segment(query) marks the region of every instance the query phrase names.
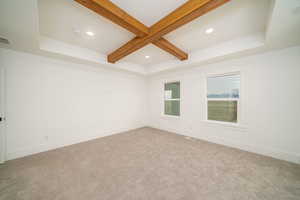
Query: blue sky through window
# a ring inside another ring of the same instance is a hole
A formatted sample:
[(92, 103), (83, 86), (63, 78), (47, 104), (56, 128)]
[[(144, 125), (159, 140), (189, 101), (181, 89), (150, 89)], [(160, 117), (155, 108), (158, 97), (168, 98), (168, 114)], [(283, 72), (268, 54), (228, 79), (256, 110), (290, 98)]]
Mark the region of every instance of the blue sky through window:
[(234, 74), (236, 75), (226, 75), (222, 76), (212, 77), (207, 78), (207, 97), (210, 98), (239, 98), (240, 82), (240, 75), (238, 74)]

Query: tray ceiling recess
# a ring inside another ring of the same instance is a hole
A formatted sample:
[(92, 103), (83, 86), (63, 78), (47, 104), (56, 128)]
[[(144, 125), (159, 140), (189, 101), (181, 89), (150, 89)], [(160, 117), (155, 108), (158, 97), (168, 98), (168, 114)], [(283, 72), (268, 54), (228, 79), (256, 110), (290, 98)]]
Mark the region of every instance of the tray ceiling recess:
[(151, 43), (181, 60), (185, 60), (188, 59), (188, 54), (164, 38), (163, 36), (190, 22), (195, 19), (224, 4), (230, 0), (190, 0), (185, 3), (163, 18), (150, 27), (148, 27), (127, 13), (109, 0), (74, 0), (89, 9), (117, 24), (136, 35), (133, 39), (111, 53), (107, 57), (107, 61), (111, 63), (115, 63), (126, 56), (138, 50)]

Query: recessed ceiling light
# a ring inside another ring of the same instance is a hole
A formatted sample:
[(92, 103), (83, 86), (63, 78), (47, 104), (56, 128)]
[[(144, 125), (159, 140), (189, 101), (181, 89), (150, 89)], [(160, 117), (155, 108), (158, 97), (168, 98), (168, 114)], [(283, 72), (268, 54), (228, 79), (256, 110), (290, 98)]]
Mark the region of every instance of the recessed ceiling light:
[(205, 33), (206, 31), (206, 34), (209, 34), (213, 32), (215, 30), (213, 28), (210, 28), (206, 29)]
[(150, 58), (150, 56), (146, 55), (145, 57), (146, 59)]
[(88, 31), (85, 33), (90, 36), (94, 36), (96, 34), (92, 33), (94, 32)]

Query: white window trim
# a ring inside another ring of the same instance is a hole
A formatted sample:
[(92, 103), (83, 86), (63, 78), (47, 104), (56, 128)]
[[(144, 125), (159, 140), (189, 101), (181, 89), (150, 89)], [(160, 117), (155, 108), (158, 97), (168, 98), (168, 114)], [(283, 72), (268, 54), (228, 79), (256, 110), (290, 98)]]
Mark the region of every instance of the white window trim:
[(164, 101), (180, 101), (180, 98), (175, 98), (173, 99), (164, 99)]
[[(182, 98), (182, 93), (181, 88), (182, 90), (181, 83), (183, 81), (179, 80), (166, 80), (168, 81), (164, 81), (162, 85), (163, 100), (162, 107), (162, 117), (164, 117), (178, 119), (180, 118), (182, 113), (181, 109), (182, 105), (181, 106), (182, 102), (181, 104)], [(165, 84), (170, 83), (177, 83), (175, 82), (179, 82), (180, 98), (170, 99), (165, 99)], [(165, 114), (165, 101), (179, 101), (180, 111), (179, 116), (175, 115), (171, 115)]]
[(206, 98), (213, 101), (239, 101), (239, 98)]
[[(242, 112), (241, 106), (242, 88), (242, 75), (241, 71), (234, 71), (232, 72), (224, 73), (220, 73), (210, 74), (206, 75), (205, 80), (205, 109), (206, 113), (205, 114), (205, 118), (204, 122), (212, 123), (217, 124), (228, 126), (236, 127), (240, 127), (241, 125), (241, 110)], [(239, 98), (208, 98), (207, 95), (208, 78), (221, 77), (225, 76), (229, 76), (231, 75), (240, 75), (240, 79)], [(209, 120), (208, 117), (208, 100), (219, 101), (237, 101), (238, 105), (237, 106), (237, 122), (229, 122), (213, 120)]]

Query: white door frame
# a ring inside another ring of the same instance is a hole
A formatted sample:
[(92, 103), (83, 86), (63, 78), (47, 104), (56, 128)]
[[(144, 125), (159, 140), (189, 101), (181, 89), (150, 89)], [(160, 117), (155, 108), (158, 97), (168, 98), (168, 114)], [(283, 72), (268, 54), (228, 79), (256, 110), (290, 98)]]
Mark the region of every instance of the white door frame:
[(6, 99), (6, 87), (5, 82), (6, 84), (5, 77), (6, 79), (5, 73), (5, 69), (4, 67), (0, 67), (0, 116), (2, 119), (2, 121), (0, 123), (0, 163), (4, 163), (6, 159), (6, 134), (5, 115), (5, 111), (6, 105), (5, 107)]

